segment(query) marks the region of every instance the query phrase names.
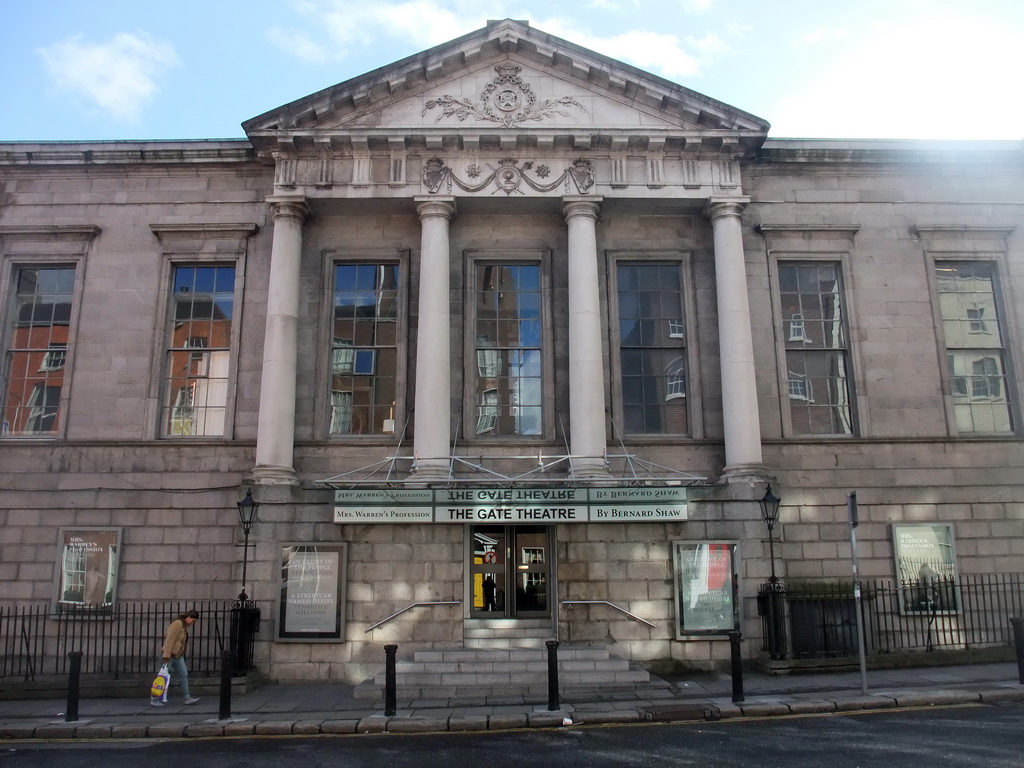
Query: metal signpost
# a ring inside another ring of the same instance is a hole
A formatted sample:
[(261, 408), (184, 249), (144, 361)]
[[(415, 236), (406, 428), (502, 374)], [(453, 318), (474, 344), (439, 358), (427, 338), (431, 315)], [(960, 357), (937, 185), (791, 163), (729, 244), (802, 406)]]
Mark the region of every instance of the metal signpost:
[(859, 579), (856, 537), (856, 528), (859, 526), (856, 491), (850, 491), (847, 497), (850, 527), (851, 554), (857, 629), (859, 663), (862, 687), (862, 692), (865, 696), (868, 692), (866, 670), (866, 646), (862, 612), (861, 607), (861, 587)]

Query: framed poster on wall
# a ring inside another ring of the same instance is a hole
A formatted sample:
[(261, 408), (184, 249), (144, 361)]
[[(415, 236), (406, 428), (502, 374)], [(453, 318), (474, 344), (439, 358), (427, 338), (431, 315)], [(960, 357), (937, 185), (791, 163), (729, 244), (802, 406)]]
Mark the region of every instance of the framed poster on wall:
[(121, 548), (121, 528), (60, 528), (55, 580), (56, 590), (54, 609), (58, 613), (81, 612), (85, 611), (110, 612), (116, 600), (118, 572)]
[(896, 576), (900, 585), (899, 595), (901, 612), (906, 613), (918, 613), (955, 612), (959, 610), (959, 599), (955, 549), (952, 525), (940, 523), (921, 523), (917, 524), (893, 524), (892, 529)]
[(326, 641), (337, 641), (344, 638), (345, 587), (345, 575), (347, 568), (347, 543), (324, 544), (282, 544), (281, 577), (277, 614), (277, 640)]
[(693, 635), (723, 635), (739, 628), (738, 602), (735, 595), (738, 582), (737, 544), (729, 541), (677, 541), (673, 543), (678, 638)]

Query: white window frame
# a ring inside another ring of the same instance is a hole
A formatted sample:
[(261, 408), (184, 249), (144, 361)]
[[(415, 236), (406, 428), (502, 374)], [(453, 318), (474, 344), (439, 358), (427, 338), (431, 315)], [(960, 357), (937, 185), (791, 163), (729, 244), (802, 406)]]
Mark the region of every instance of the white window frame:
[(671, 361), (666, 368), (666, 392), (665, 401), (676, 399), (687, 397), (686, 384), (686, 376), (685, 357), (680, 357)]
[(792, 342), (800, 341), (809, 344), (810, 340), (806, 335), (803, 313), (796, 312), (791, 314), (787, 322), (789, 331), (788, 340)]
[(49, 347), (50, 351), (47, 352), (39, 368), (39, 372), (44, 372), (65, 369), (67, 353), (67, 343), (50, 343)]
[(498, 413), (498, 390), (495, 388), (487, 388), (481, 392), (481, 400), (479, 408), (476, 429), (476, 435), (489, 433), (494, 431), (497, 425)]
[(803, 400), (809, 402), (814, 402), (811, 379), (805, 374), (801, 374), (793, 371), (788, 371), (789, 397), (793, 399)]

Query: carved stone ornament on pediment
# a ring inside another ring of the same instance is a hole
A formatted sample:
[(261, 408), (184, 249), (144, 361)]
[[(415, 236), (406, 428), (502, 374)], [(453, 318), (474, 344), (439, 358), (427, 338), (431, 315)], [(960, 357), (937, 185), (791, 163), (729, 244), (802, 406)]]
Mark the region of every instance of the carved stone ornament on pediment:
[(498, 74), (487, 86), (479, 96), (479, 105), (468, 98), (461, 99), (447, 95), (428, 101), (423, 110), (422, 115), (436, 108), (442, 109), (435, 122), (439, 121), (444, 117), (455, 117), (461, 122), (472, 116), (479, 120), (497, 123), (507, 127), (530, 121), (537, 121), (555, 115), (566, 117), (571, 115), (568, 107), (574, 107), (586, 114), (586, 108), (576, 100), (568, 96), (539, 102), (531, 87), (518, 76), (521, 66), (506, 62), (493, 67)]
[[(446, 192), (450, 194), (453, 185), (466, 192), (473, 193), (482, 191), (493, 183), (495, 187), (490, 194), (501, 191), (510, 197), (513, 193), (526, 194), (521, 188), (523, 184), (540, 193), (550, 192), (563, 186), (566, 194), (578, 193), (586, 194), (594, 184), (593, 166), (590, 160), (582, 158), (576, 160), (555, 179), (547, 184), (538, 180), (548, 178), (552, 170), (545, 164), (534, 166), (533, 161), (527, 161), (520, 166), (518, 160), (511, 158), (500, 159), (497, 168), (487, 165), (490, 172), (479, 183), (471, 184), (461, 179), (438, 157), (429, 159), (423, 168), (423, 181), (430, 194), (436, 193), (444, 187)], [(467, 171), (469, 176), (475, 179), (485, 174), (475, 163)], [(527, 175), (529, 170), (534, 175)]]

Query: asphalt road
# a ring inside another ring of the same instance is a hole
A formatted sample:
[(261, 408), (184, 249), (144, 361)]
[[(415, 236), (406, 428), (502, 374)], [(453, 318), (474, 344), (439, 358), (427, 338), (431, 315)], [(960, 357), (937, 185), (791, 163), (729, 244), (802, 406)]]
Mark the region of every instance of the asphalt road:
[(869, 768), (875, 766), (903, 768), (1020, 768), (1024, 763), (1024, 702), (1001, 705), (973, 706), (806, 717), (730, 720), (711, 723), (588, 727), (484, 733), (448, 733), (413, 735), (364, 735), (329, 737), (272, 737), (229, 739), (190, 739), (102, 742), (0, 743), (0, 768), (84, 768), (193, 766), (207, 768), (295, 766), (299, 768), (517, 768), (536, 767), (603, 768), (698, 765), (702, 768)]

